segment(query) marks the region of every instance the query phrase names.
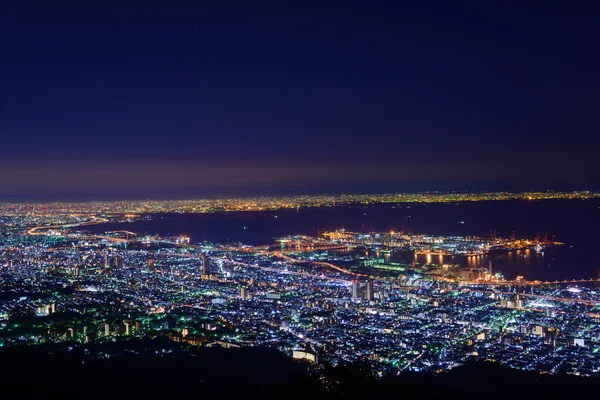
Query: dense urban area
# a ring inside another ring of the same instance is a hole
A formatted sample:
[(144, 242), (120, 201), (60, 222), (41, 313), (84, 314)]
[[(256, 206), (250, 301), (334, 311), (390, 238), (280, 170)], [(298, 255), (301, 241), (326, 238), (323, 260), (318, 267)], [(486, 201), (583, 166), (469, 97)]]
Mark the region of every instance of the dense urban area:
[[(597, 198), (596, 192), (560, 193), (449, 194), (437, 193), (401, 195), (276, 198), (186, 201), (25, 204), (0, 204), (0, 346), (67, 344), (69, 350), (80, 349), (89, 359), (111, 357), (105, 350), (94, 352), (93, 344), (156, 336), (191, 347), (270, 347), (309, 364), (315, 369), (324, 364), (366, 362), (378, 377), (418, 371), (443, 372), (475, 360), (492, 361), (508, 367), (548, 374), (598, 375), (600, 368), (600, 296), (597, 277), (552, 282), (504, 279), (491, 264), (472, 268), (435, 262), (440, 254), (476, 257), (492, 252), (543, 252), (547, 247), (564, 245), (549, 237), (517, 238), (439, 236), (401, 232), (351, 232), (341, 229), (316, 236), (291, 235), (260, 247), (241, 244), (195, 243), (185, 236), (162, 237), (125, 231), (89, 232), (86, 227), (103, 223), (145, 218), (157, 212), (180, 213), (327, 206), (335, 202), (426, 202), (516, 199)], [(381, 253), (404, 252), (427, 255), (427, 263), (387, 262)]]
[(545, 192), (488, 192), (482, 193), (436, 192), (387, 194), (345, 194), (335, 195), (280, 197), (257, 197), (177, 200), (115, 201), (81, 202), (24, 203), (0, 203), (0, 214), (12, 216), (29, 216), (72, 213), (103, 213), (107, 214), (140, 213), (201, 213), (243, 211), (259, 211), (285, 209), (295, 209), (303, 207), (324, 207), (345, 204), (361, 203), (365, 204), (374, 203), (430, 203), (517, 200), (578, 199), (600, 198), (600, 193), (588, 191), (562, 192), (547, 191)]

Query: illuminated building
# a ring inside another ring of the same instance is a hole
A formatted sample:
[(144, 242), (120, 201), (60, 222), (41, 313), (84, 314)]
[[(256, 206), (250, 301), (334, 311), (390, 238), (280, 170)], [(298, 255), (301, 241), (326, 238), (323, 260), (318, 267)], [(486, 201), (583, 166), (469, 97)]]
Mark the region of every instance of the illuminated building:
[(207, 254), (203, 253), (205, 254), (202, 254), (202, 275), (205, 276), (210, 275), (211, 271), (210, 270), (210, 260)]
[(294, 350), (292, 356), (293, 359), (306, 360), (315, 364), (318, 360), (317, 356), (311, 352), (305, 351)]
[(149, 259), (147, 263), (146, 270), (146, 271), (150, 273), (155, 271), (155, 260), (153, 259)]
[(356, 281), (352, 281), (352, 299), (357, 300), (359, 296), (358, 289), (358, 282)]
[(522, 309), (523, 307), (523, 302), (522, 298), (518, 295), (517, 294), (515, 301), (517, 310), (518, 309)]
[(545, 334), (545, 327), (538, 325), (536, 326), (535, 327), (535, 334), (539, 336), (544, 336)]
[(372, 301), (373, 299), (373, 282), (372, 280), (368, 280), (366, 284), (365, 299), (368, 301)]
[(176, 243), (179, 244), (189, 244), (190, 242), (190, 238), (186, 236), (180, 235), (182, 236), (177, 237), (176, 239)]

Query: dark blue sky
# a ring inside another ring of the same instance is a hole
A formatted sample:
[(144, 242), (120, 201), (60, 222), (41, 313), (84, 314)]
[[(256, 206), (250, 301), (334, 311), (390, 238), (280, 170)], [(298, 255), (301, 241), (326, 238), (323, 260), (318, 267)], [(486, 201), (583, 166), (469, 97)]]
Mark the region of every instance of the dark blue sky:
[(311, 5), (304, 2), (281, 2), (270, 5), (218, 2), (185, 6), (179, 3), (148, 1), (144, 7), (101, 4), (52, 5), (17, 2), (0, 5), (0, 35), (2, 54), (0, 66), (0, 195), (128, 195), (139, 196), (266, 193), (359, 190), (397, 191), (430, 189), (565, 188), (597, 188), (599, 173), (596, 159), (600, 121), (599, 9), (592, 5), (492, 2), (360, 2)]

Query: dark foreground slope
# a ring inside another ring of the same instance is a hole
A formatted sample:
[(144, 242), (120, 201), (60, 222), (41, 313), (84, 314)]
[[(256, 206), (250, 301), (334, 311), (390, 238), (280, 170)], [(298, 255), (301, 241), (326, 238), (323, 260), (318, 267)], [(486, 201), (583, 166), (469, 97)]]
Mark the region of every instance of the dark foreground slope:
[(65, 347), (34, 347), (10, 348), (0, 351), (0, 385), (4, 393), (26, 398), (67, 396), (108, 399), (137, 397), (154, 398), (176, 395), (198, 395), (211, 392), (257, 394), (328, 396), (335, 394), (346, 396), (364, 395), (369, 397), (382, 395), (453, 399), (458, 398), (524, 398), (532, 395), (542, 399), (572, 397), (574, 393), (598, 393), (600, 382), (597, 378), (582, 378), (570, 376), (550, 376), (508, 369), (492, 363), (480, 363), (464, 366), (442, 375), (404, 374), (379, 380), (373, 378), (368, 367), (361, 365), (311, 368), (306, 364), (296, 362), (280, 352), (266, 349), (245, 348), (241, 349), (201, 348), (186, 349), (169, 341), (155, 339), (129, 341), (121, 343)]
[(312, 389), (303, 382), (310, 380), (306, 365), (295, 362), (283, 353), (268, 349), (249, 348), (237, 349), (209, 348), (185, 348), (166, 339), (143, 339), (117, 343), (68, 347), (60, 346), (6, 348), (0, 352), (0, 386), (14, 390), (28, 397), (38, 394), (52, 394), (57, 395), (84, 394), (89, 398), (120, 398), (126, 395), (163, 395), (196, 392), (286, 392), (299, 387)]

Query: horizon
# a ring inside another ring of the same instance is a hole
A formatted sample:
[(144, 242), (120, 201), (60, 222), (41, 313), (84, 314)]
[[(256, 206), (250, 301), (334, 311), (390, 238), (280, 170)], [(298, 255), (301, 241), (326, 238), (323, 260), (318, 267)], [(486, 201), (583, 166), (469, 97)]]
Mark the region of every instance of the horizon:
[[(469, 195), (490, 194), (520, 195), (525, 193), (532, 194), (579, 194), (588, 193), (593, 195), (600, 193), (600, 190), (583, 189), (575, 190), (562, 190), (547, 189), (543, 190), (425, 190), (421, 191), (377, 192), (345, 192), (329, 193), (325, 192), (309, 193), (258, 195), (247, 194), (238, 196), (226, 195), (175, 197), (112, 197), (84, 199), (75, 197), (59, 196), (54, 198), (50, 197), (37, 197), (0, 195), (0, 204), (36, 204), (101, 203), (134, 202), (142, 202), (146, 201), (157, 202), (211, 201), (226, 200), (261, 199), (287, 199), (307, 197), (311, 198), (328, 197), (334, 198), (344, 196), (354, 197), (367, 196), (383, 196), (453, 194)], [(494, 201), (502, 201), (502, 198)]]

